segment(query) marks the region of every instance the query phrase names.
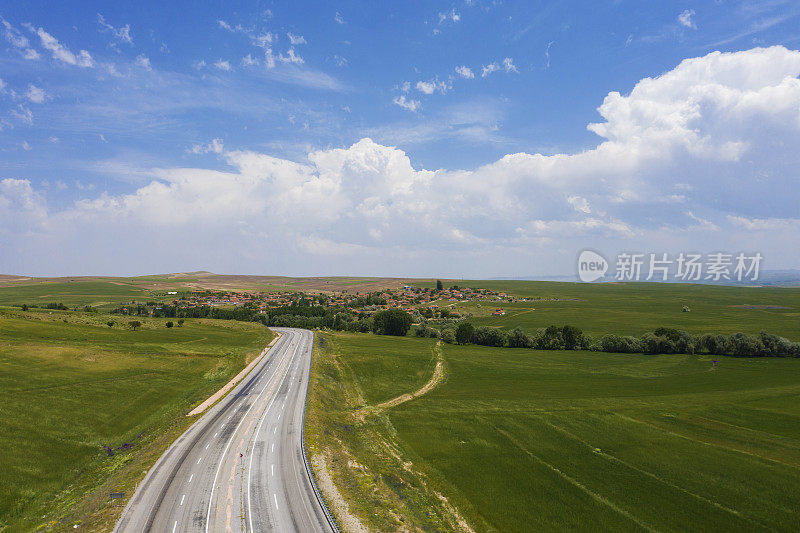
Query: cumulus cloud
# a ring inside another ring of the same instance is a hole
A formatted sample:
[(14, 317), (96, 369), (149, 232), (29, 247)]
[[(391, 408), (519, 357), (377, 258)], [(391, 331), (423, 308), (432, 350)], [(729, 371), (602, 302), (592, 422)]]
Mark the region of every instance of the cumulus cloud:
[(512, 58), (505, 57), (501, 63), (495, 62), (483, 66), (481, 70), (481, 76), (485, 77), (495, 72), (502, 70), (506, 72), (512, 72), (519, 73), (519, 71), (513, 63)]
[(29, 84), (28, 89), (25, 96), (31, 102), (40, 104), (46, 101), (48, 97), (44, 90), (32, 84)]
[(97, 13), (97, 22), (101, 27), (101, 32), (110, 32), (117, 42), (133, 45), (133, 40), (130, 32), (131, 30), (129, 23), (119, 27), (115, 27), (107, 22), (101, 13)]
[(39, 37), (43, 48), (51, 52), (53, 59), (72, 65), (88, 68), (95, 67), (95, 62), (87, 50), (80, 50), (78, 54), (74, 54), (54, 37), (42, 28), (35, 29), (31, 28)]
[(419, 101), (414, 99), (408, 98), (404, 95), (400, 95), (393, 99), (393, 103), (409, 111), (415, 112), (419, 109), (421, 105)]
[(456, 73), (463, 78), (468, 79), (472, 79), (474, 78), (474, 74), (472, 70), (468, 67), (466, 66), (459, 66), (455, 68)]
[(3, 18), (0, 16), (0, 24), (3, 26), (6, 39), (10, 44), (22, 54), (25, 59), (34, 60), (39, 59), (40, 57), (39, 53), (31, 47), (30, 43), (27, 37)]
[(287, 36), (290, 41), (291, 45), (297, 45), (306, 44), (306, 41), (307, 42), (303, 36), (294, 34), (288, 31)]
[(449, 88), (449, 86), (446, 82), (438, 80), (438, 77), (428, 81), (421, 81), (417, 82), (415, 86), (418, 91), (424, 94), (429, 95), (438, 92), (442, 94), (445, 94)]
[(151, 67), (150, 59), (143, 54), (139, 54), (135, 60), (135, 64), (140, 67), (146, 69), (144, 70), (152, 71), (152, 65)]
[(338, 12), (337, 11), (334, 17), (335, 22), (339, 24), (344, 24), (346, 23), (344, 19), (340, 13)]
[(220, 138), (216, 138), (206, 144), (196, 144), (187, 149), (187, 153), (198, 154), (202, 154), (211, 153), (220, 154), (223, 152), (224, 144), (223, 140)]
[(453, 7), (449, 12), (440, 12), (438, 15), (439, 24), (442, 24), (448, 21), (455, 22), (460, 22), (460, 14), (456, 12)]
[(215, 67), (220, 70), (227, 71), (231, 71), (232, 67), (229, 61), (220, 59), (214, 63), (214, 67)]
[[(684, 61), (666, 74), (641, 80), (626, 94), (611, 92), (597, 109), (602, 119), (588, 128), (600, 137), (596, 147), (575, 153), (514, 153), (472, 170), (428, 170), (415, 165), (405, 151), (364, 138), (348, 147), (313, 151), (297, 162), (253, 151), (227, 150), (220, 139), (191, 147), (188, 152), (219, 154), (227, 169), (175, 168), (148, 170), (150, 182), (124, 194), (89, 196), (66, 209), (50, 212), (28, 182), (12, 182), (0, 191), (0, 221), (13, 218), (26, 194), (39, 217), (28, 218), (28, 230), (63, 237), (46, 241), (94, 257), (85, 242), (104, 243), (100, 228), (127, 247), (120, 252), (130, 257), (146, 256), (168, 224), (169, 240), (158, 244), (178, 258), (239, 271), (271, 267), (298, 274), (298, 265), (326, 265), (319, 273), (336, 266), (365, 273), (416, 273), (445, 272), (451, 275), (527, 275), (539, 264), (550, 271), (571, 271), (578, 251), (587, 246), (609, 253), (623, 249), (649, 251), (707, 250), (760, 251), (773, 265), (782, 261), (797, 265), (797, 252), (785, 243), (800, 242), (796, 172), (800, 162), (800, 86), (800, 52), (774, 47), (731, 53), (717, 52)], [(413, 112), (420, 104), (401, 94), (394, 103)], [(138, 238), (119, 238), (135, 226)], [(214, 248), (213, 260), (195, 250), (206, 250)]]
[(686, 9), (678, 15), (678, 21), (680, 25), (689, 28), (694, 29), (698, 29), (693, 19), (694, 14), (695, 16), (695, 11), (691, 9)]

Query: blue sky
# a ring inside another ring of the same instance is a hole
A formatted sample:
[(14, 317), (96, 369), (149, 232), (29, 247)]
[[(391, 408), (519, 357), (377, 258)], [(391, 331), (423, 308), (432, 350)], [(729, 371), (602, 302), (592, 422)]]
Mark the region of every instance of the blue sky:
[[(7, 221), (0, 233), (0, 271), (31, 274), (131, 273), (202, 269), (269, 274), (361, 274), (503, 276), (569, 273), (579, 249), (662, 251), (764, 248), (771, 268), (796, 268), (799, 256), (781, 244), (797, 234), (796, 156), (790, 148), (799, 133), (785, 112), (796, 113), (797, 51), (800, 46), (800, 4), (783, 0), (683, 2), (510, 2), (473, 0), (456, 2), (311, 2), (139, 3), (132, 4), (15, 2), (0, 6), (0, 221)], [(98, 226), (114, 229), (115, 237), (93, 233)], [(46, 260), (55, 252), (65, 260), (57, 266)], [(647, 77), (662, 85), (646, 91)], [(731, 99), (753, 107), (745, 113)], [(751, 72), (751, 80), (730, 73)]]

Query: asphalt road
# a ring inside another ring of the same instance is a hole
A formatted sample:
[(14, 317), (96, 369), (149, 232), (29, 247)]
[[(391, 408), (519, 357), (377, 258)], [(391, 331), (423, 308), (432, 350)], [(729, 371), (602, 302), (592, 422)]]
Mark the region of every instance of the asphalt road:
[(127, 505), (115, 529), (119, 532), (166, 532), (279, 531), (328, 532), (332, 530), (313, 489), (302, 455), (302, 428), (313, 338), (313, 334), (307, 330), (274, 328), (283, 334), (258, 365), (227, 395), (178, 438), (148, 473)]

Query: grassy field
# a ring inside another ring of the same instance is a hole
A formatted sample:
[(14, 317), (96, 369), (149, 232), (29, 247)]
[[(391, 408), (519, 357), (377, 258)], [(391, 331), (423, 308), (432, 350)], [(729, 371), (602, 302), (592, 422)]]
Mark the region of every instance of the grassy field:
[[(594, 284), (516, 281), (466, 281), (457, 283), (463, 286), (482, 287), (524, 298), (541, 298), (537, 300), (510, 302), (437, 302), (441, 306), (447, 306), (462, 314), (473, 314), (472, 323), (510, 329), (519, 326), (529, 331), (552, 325), (574, 325), (593, 335), (612, 333), (637, 336), (661, 326), (683, 329), (692, 333), (758, 333), (765, 330), (800, 342), (800, 288), (714, 286), (689, 284), (627, 283), (608, 283)], [(507, 315), (496, 317), (490, 315), (496, 308), (503, 308)], [(688, 306), (691, 312), (682, 312), (683, 306)]]
[(130, 497), (136, 483), (161, 453), (191, 422), (184, 414), (234, 376), (272, 337), (271, 332), (259, 324), (206, 320), (187, 320), (183, 327), (165, 328), (163, 319), (140, 319), (144, 324), (137, 332), (125, 328), (126, 320), (110, 329), (105, 323), (110, 317), (86, 313), (0, 308), (0, 507), (0, 530), (29, 531), (45, 525), (63, 531), (80, 522), (82, 530), (110, 530), (121, 507), (112, 508), (107, 497), (111, 491), (124, 491)]
[[(316, 454), (328, 454), (327, 468), (350, 506), (350, 513), (377, 529), (399, 528), (398, 516), (423, 529), (457, 530), (455, 510), (477, 531), (581, 530), (716, 530), (721, 531), (796, 530), (800, 512), (800, 413), (796, 407), (800, 388), (800, 359), (722, 358), (715, 369), (710, 357), (676, 355), (644, 356), (441, 345), (447, 377), (431, 392), (385, 411), (372, 412), (369, 407), (420, 386), (430, 376), (436, 347), (431, 340), (330, 333), (317, 353), (309, 416), (309, 436)], [(372, 514), (380, 501), (387, 510)]]

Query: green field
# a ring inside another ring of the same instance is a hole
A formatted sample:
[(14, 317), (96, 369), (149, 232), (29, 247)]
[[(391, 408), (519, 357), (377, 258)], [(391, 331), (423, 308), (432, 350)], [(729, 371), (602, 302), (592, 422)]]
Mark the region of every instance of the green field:
[(125, 327), (128, 321), (113, 317), (119, 323), (110, 329), (105, 323), (111, 317), (86, 313), (0, 308), (0, 507), (0, 530), (27, 531), (46, 525), (58, 530), (71, 529), (76, 522), (91, 530), (110, 530), (120, 509), (108, 506), (108, 492), (124, 490), (129, 498), (137, 481), (177, 435), (192, 421), (183, 415), (234, 376), (271, 339), (271, 332), (259, 324), (208, 320), (187, 320), (183, 327), (165, 328), (163, 319), (140, 319), (144, 326), (135, 332)]
[[(313, 382), (309, 434), (316, 453), (340, 451), (341, 460), (329, 459), (329, 467), (353, 514), (377, 529), (398, 528), (397, 515), (420, 528), (456, 529), (435, 492), (442, 493), (476, 531), (715, 530), (719, 531), (796, 530), (800, 517), (800, 412), (796, 406), (800, 389), (800, 360), (722, 357), (715, 369), (711, 357), (676, 355), (647, 356), (443, 345), (446, 379), (429, 393), (379, 414), (359, 418), (360, 409), (416, 389), (431, 375), (433, 340), (329, 333), (314, 364), (318, 373)], [(372, 511), (378, 503), (389, 511)], [(339, 409), (324, 408), (337, 400)]]
[[(516, 281), (459, 281), (460, 286), (483, 287), (521, 297), (536, 298), (541, 300), (510, 302), (506, 301), (436, 302), (441, 306), (447, 306), (464, 315), (473, 314), (472, 324), (511, 328), (518, 326), (531, 331), (551, 325), (575, 325), (591, 335), (600, 336), (607, 333), (638, 336), (661, 326), (682, 329), (692, 333), (708, 332), (730, 334), (740, 331), (755, 334), (765, 330), (800, 342), (800, 288), (714, 286), (710, 285), (649, 283), (604, 283), (594, 284)], [(490, 316), (496, 308), (504, 308), (506, 315), (499, 317)], [(683, 312), (683, 306), (688, 306), (691, 312)]]

